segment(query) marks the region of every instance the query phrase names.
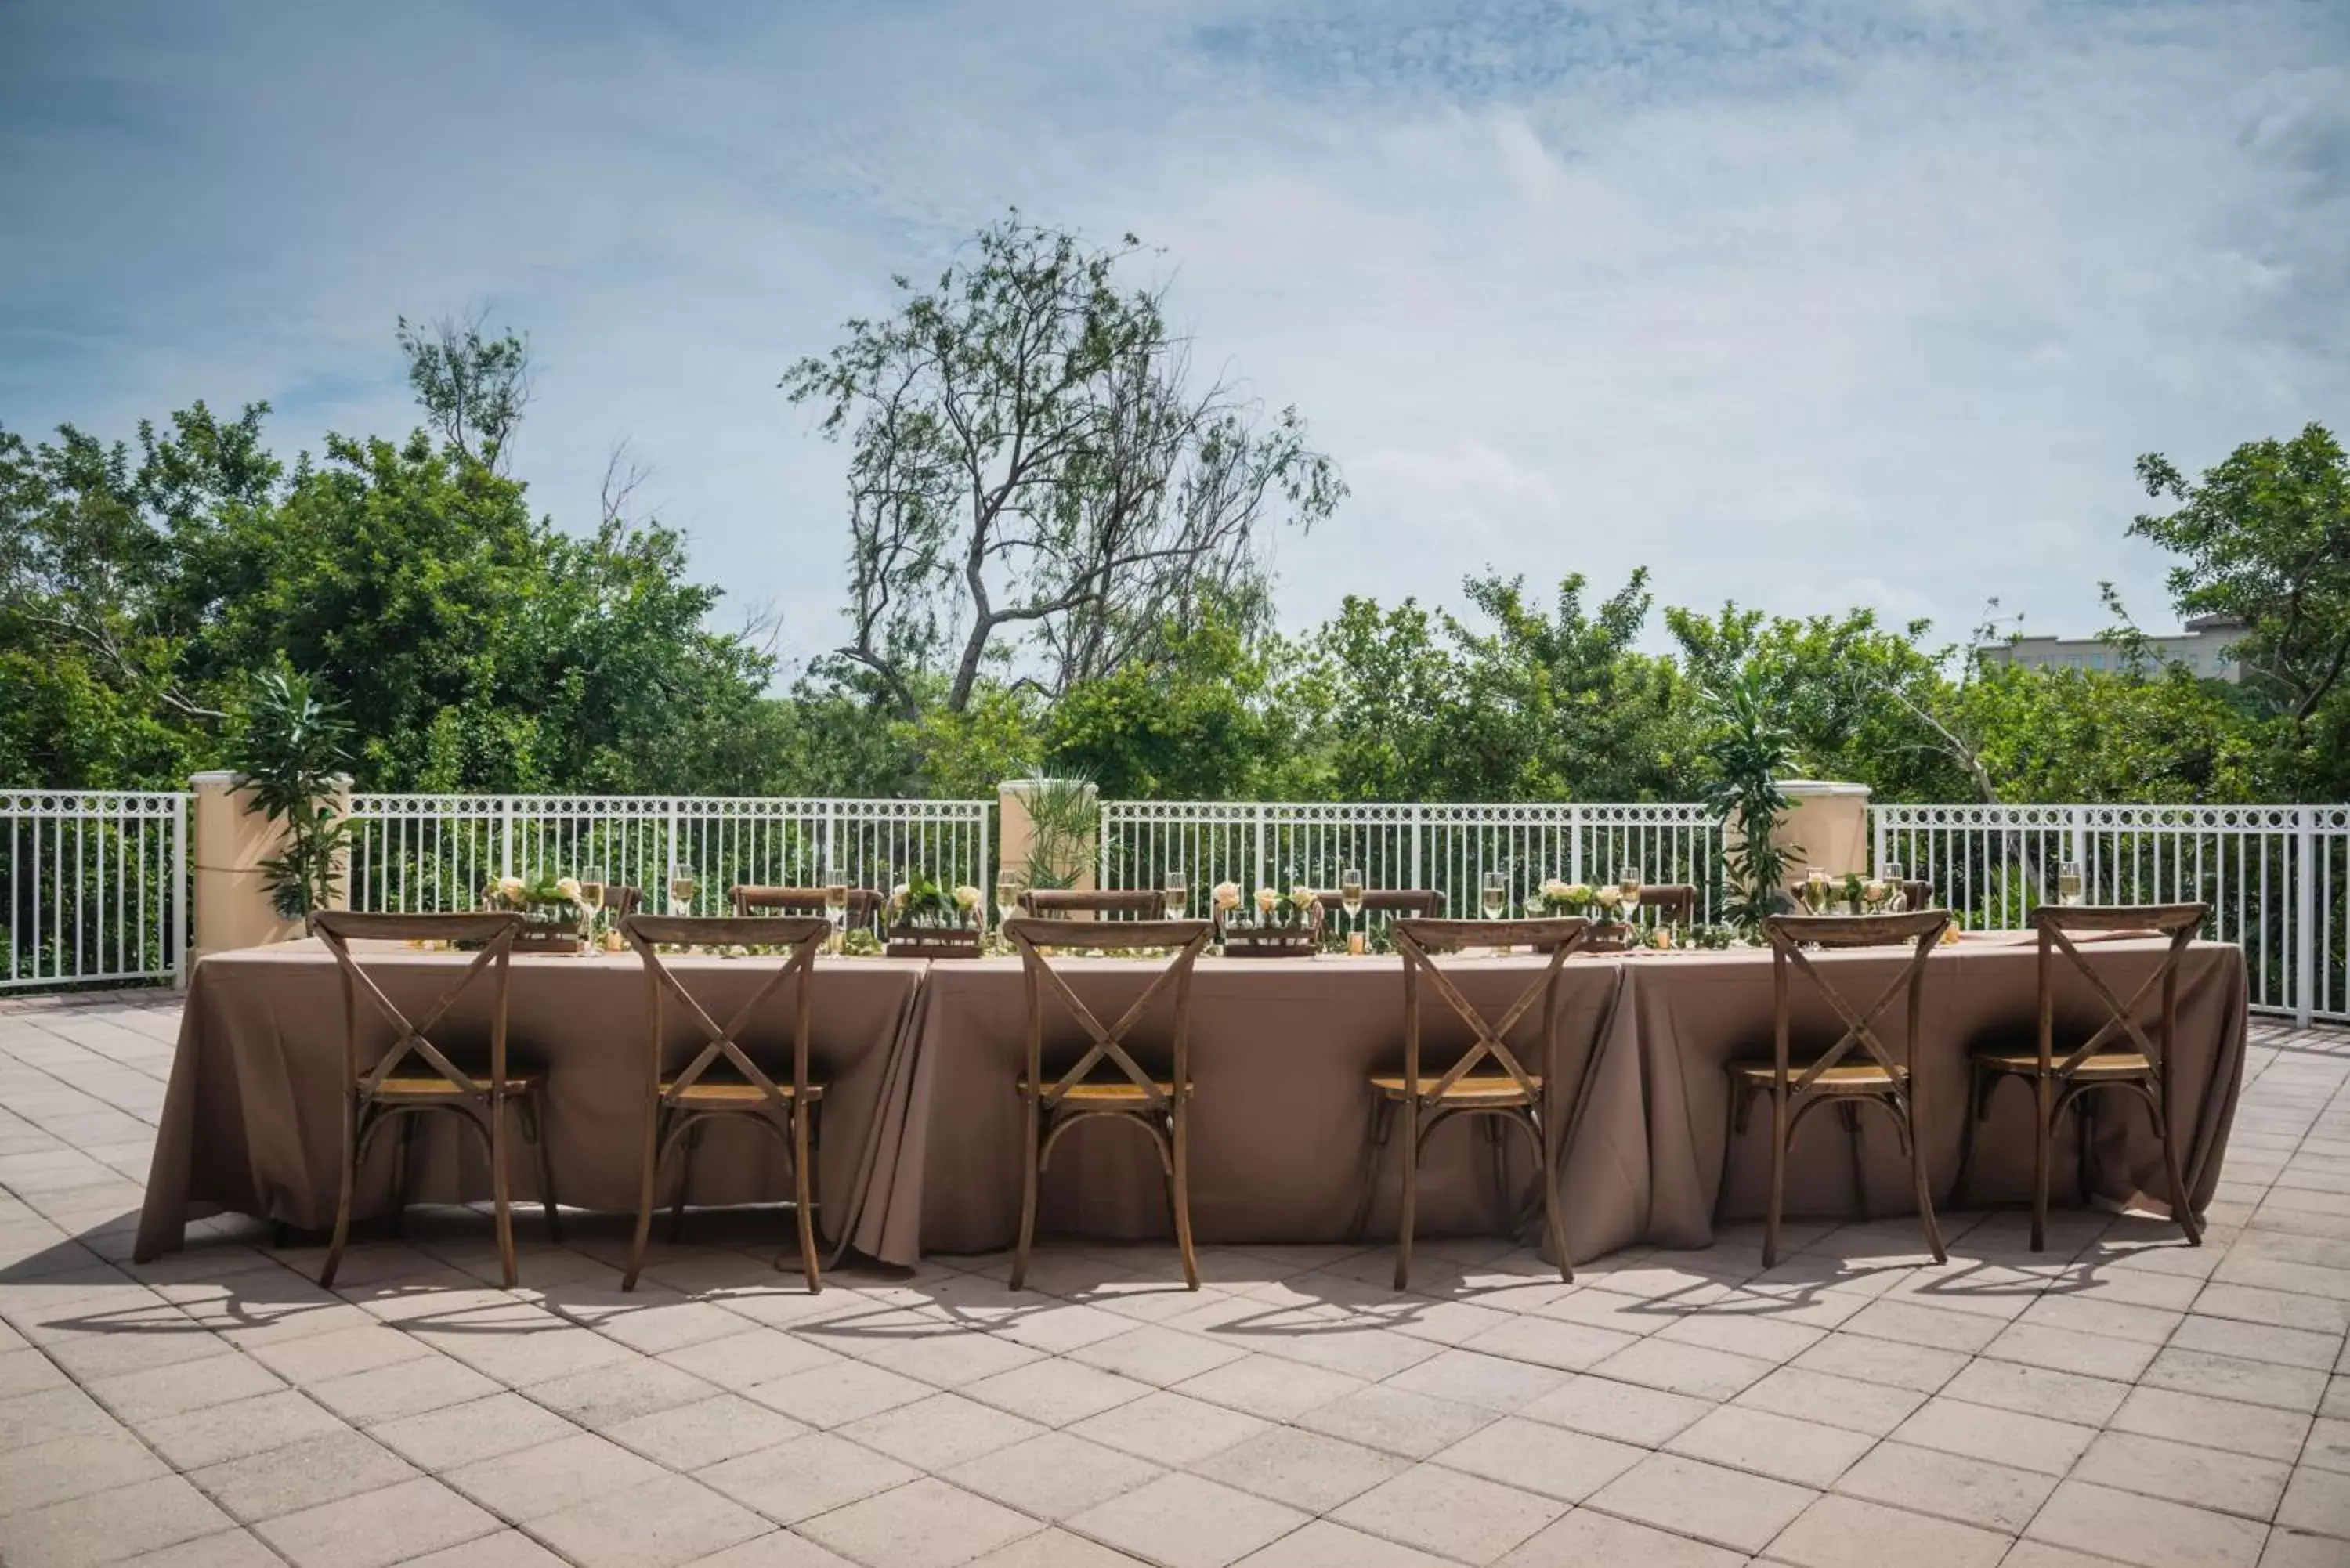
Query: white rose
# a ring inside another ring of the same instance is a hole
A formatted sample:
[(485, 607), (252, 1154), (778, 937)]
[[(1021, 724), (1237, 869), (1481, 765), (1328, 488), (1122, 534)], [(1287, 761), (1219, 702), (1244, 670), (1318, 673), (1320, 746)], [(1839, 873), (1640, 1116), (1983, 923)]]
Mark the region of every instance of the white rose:
[(1622, 901), (1622, 891), (1613, 885), (1599, 887), (1593, 896), (1603, 909), (1613, 910), (1619, 907)]
[(500, 896), (508, 902), (517, 902), (522, 899), (526, 890), (525, 884), (520, 877), (507, 876), (500, 878), (497, 887)]
[(1228, 910), (1238, 907), (1241, 902), (1241, 889), (1236, 883), (1226, 881), (1216, 885), (1212, 892), (1213, 904), (1216, 909)]
[(1272, 888), (1261, 888), (1257, 892), (1255, 898), (1256, 907), (1261, 913), (1270, 914), (1279, 902), (1279, 897)]
[(1592, 888), (1587, 885), (1576, 883), (1567, 885), (1564, 890), (1564, 897), (1569, 903), (1581, 904), (1589, 902), (1592, 897)]
[(1569, 885), (1560, 879), (1554, 877), (1544, 881), (1540, 890), (1544, 898), (1555, 900), (1563, 899), (1568, 897), (1570, 892)]
[(1315, 900), (1314, 891), (1304, 885), (1295, 885), (1290, 890), (1290, 899), (1295, 906), (1302, 909)]
[(556, 891), (566, 901), (576, 903), (581, 901), (582, 890), (580, 883), (575, 877), (564, 877), (556, 883)]
[(953, 898), (956, 904), (966, 910), (974, 909), (980, 906), (982, 897), (980, 889), (975, 887), (965, 885), (956, 887), (953, 890)]

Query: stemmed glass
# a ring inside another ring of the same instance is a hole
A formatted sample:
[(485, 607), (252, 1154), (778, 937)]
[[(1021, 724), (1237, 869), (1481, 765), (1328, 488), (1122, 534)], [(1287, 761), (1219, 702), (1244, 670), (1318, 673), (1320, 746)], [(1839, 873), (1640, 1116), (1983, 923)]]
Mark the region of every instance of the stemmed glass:
[(1885, 885), (1887, 891), (1885, 909), (1889, 913), (1907, 912), (1907, 896), (1904, 863), (1886, 860), (1879, 865), (1878, 880)]
[(1365, 875), (1359, 868), (1342, 870), (1340, 881), (1340, 903), (1347, 919), (1347, 945), (1349, 952), (1358, 951), (1361, 945), (1360, 918), (1364, 900)]
[(827, 918), (834, 929), (832, 941), (833, 951), (840, 951), (845, 944), (845, 934), (848, 899), (848, 888), (843, 882), (828, 882), (824, 888), (824, 905)]
[(607, 872), (600, 865), (588, 867), (580, 878), (580, 902), (586, 911), (583, 935), (588, 939), (585, 948), (592, 950), (597, 925), (607, 898)]
[(1485, 917), (1490, 919), (1500, 919), (1506, 909), (1508, 902), (1507, 879), (1504, 873), (1494, 871), (1485, 873), (1482, 878), (1481, 897), (1481, 907)]
[(1825, 868), (1815, 867), (1810, 868), (1801, 890), (1802, 900), (1809, 913), (1815, 916), (1824, 913), (1832, 897), (1830, 882)]
[(2058, 902), (2064, 906), (2079, 906), (2085, 902), (2083, 867), (2079, 861), (2068, 860), (2060, 863), (2057, 878)]
[(1188, 882), (1184, 871), (1179, 867), (1168, 869), (1163, 881), (1163, 906), (1165, 918), (1170, 920), (1180, 919), (1186, 915), (1188, 908)]
[(694, 869), (689, 865), (681, 862), (671, 865), (667, 884), (671, 916), (681, 917), (690, 915), (697, 888), (697, 880)]
[(1618, 889), (1621, 896), (1623, 918), (1627, 924), (1633, 923), (1640, 902), (1644, 882), (1642, 871), (1638, 867), (1623, 869), (1619, 877)]
[(1007, 870), (1000, 873), (995, 884), (995, 897), (998, 912), (998, 928), (1000, 931), (1003, 921), (1015, 916), (1022, 885), (1017, 877)]

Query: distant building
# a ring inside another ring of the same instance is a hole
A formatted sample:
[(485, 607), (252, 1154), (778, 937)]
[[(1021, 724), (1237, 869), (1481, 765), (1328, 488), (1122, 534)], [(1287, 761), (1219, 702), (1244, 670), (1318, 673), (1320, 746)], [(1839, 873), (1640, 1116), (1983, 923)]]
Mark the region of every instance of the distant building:
[[(2230, 651), (2249, 634), (2243, 622), (2230, 616), (2213, 615), (2189, 619), (2179, 633), (2149, 637), (2147, 641), (2162, 659), (2183, 664), (2198, 677), (2235, 681), (2241, 679), (2241, 666)], [(1987, 661), (2040, 668), (2103, 670), (2125, 669), (2127, 661), (2121, 651), (2095, 638), (2025, 636), (2010, 642), (1988, 646), (1981, 650)]]

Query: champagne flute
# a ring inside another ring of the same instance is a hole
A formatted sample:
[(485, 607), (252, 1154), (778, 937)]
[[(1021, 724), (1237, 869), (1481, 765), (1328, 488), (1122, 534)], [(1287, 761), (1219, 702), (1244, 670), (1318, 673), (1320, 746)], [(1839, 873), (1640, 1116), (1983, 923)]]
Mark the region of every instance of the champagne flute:
[(2062, 906), (2081, 906), (2085, 901), (2083, 869), (2080, 862), (2068, 860), (2060, 863), (2057, 878), (2058, 900)]
[(685, 916), (691, 913), (697, 885), (695, 871), (689, 864), (676, 863), (671, 868), (668, 880), (668, 889), (671, 906), (670, 911), (672, 916)]
[(1901, 913), (1907, 911), (1907, 895), (1904, 863), (1886, 860), (1879, 865), (1878, 878), (1885, 885), (1887, 891), (1885, 906), (1887, 912)]
[(1627, 923), (1632, 921), (1639, 906), (1644, 881), (1641, 870), (1636, 867), (1624, 869), (1619, 877), (1618, 890), (1621, 895), (1624, 918)]
[(844, 951), (848, 902), (848, 888), (843, 882), (828, 882), (824, 888), (824, 903), (827, 916), (834, 930), (829, 944), (831, 952), (837, 953)]
[(1507, 881), (1505, 875), (1500, 872), (1484, 873), (1482, 885), (1481, 904), (1483, 913), (1488, 919), (1498, 919), (1505, 912), (1508, 903)]
[(586, 929), (592, 933), (606, 902), (608, 888), (607, 872), (602, 866), (592, 866), (584, 872), (580, 880), (580, 902), (587, 912), (585, 923)]
[(1365, 877), (1361, 869), (1347, 869), (1341, 873), (1341, 906), (1347, 917), (1350, 928), (1360, 914), (1363, 907)]
[(1021, 890), (1021, 885), (1017, 877), (1008, 873), (999, 875), (995, 884), (995, 897), (999, 916), (999, 930), (1003, 920), (1017, 915), (1017, 903)]
[(1809, 869), (1802, 889), (1802, 899), (1808, 912), (1814, 916), (1823, 914), (1833, 894), (1825, 868), (1814, 867)]
[(1179, 867), (1168, 869), (1163, 881), (1163, 907), (1166, 919), (1172, 920), (1183, 919), (1188, 909), (1188, 883), (1184, 871)]

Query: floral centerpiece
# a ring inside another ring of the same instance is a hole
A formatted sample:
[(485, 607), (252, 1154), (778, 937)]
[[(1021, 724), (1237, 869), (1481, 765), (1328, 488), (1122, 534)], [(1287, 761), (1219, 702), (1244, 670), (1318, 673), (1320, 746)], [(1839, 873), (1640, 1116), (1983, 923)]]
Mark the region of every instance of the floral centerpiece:
[(576, 952), (583, 946), (585, 908), (580, 883), (573, 877), (543, 871), (531, 877), (505, 875), (484, 886), (481, 906), (486, 910), (508, 910), (523, 913), (527, 926), (515, 943), (518, 951)]
[(1291, 887), (1285, 894), (1271, 887), (1258, 888), (1245, 915), (1236, 884), (1219, 884), (1212, 898), (1216, 925), (1227, 956), (1263, 957), (1310, 956), (1317, 946), (1325, 912), (1313, 889), (1302, 884)]
[(885, 907), (888, 928), (887, 954), (895, 957), (920, 957), (938, 959), (975, 958), (980, 956), (983, 897), (979, 888), (969, 886), (946, 887), (922, 871), (909, 871), (906, 880), (893, 888)]
[(1591, 945), (1611, 949), (1622, 945), (1627, 938), (1623, 893), (1617, 885), (1570, 883), (1555, 877), (1544, 880), (1535, 895), (1526, 900), (1529, 916), (1555, 918), (1578, 915), (1592, 921)]

